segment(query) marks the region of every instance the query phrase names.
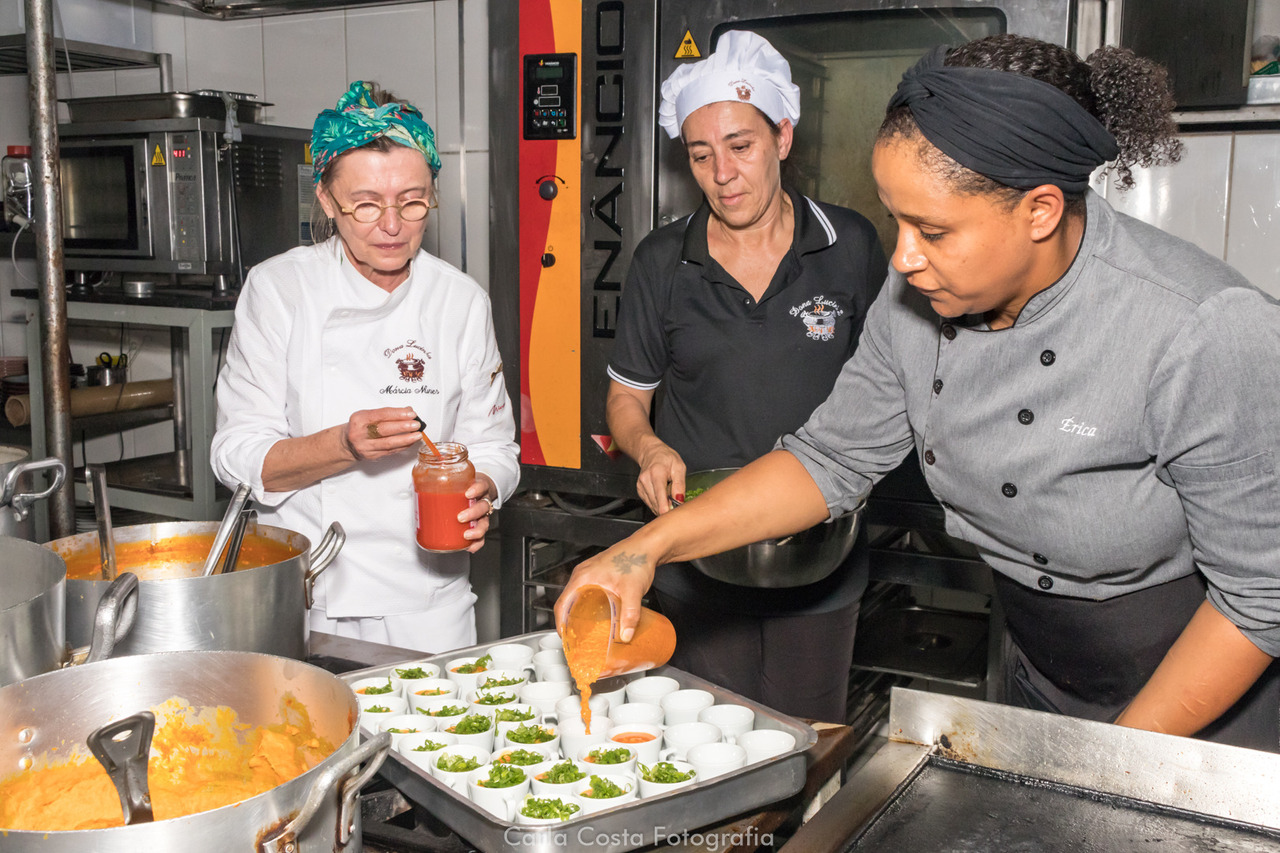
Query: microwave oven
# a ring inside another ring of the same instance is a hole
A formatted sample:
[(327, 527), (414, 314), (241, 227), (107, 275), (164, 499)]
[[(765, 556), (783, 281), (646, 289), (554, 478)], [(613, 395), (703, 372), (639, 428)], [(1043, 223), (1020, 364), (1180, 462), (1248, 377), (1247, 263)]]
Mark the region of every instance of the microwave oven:
[(209, 276), (236, 287), (249, 267), (290, 248), (310, 242), (311, 168), (307, 154), (310, 130), (262, 125), (239, 124), (239, 140), (227, 141), (226, 122), (201, 116), (157, 119), (68, 123), (59, 126), (64, 266), (67, 270), (133, 273), (169, 277)]

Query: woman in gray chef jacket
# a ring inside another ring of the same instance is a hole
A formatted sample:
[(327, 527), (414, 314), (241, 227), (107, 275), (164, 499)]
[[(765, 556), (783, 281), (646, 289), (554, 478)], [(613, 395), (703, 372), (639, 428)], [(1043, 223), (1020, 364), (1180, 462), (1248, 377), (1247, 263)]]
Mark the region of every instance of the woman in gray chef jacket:
[(1275, 751), (1280, 745), (1280, 695), (1272, 659), (1280, 652), (1280, 388), (1280, 307), (1225, 264), (1178, 239), (1118, 213), (1087, 186), (1092, 171), (1110, 160), (1125, 185), (1130, 167), (1176, 158), (1178, 149), (1163, 70), (1122, 50), (1106, 47), (1084, 62), (1066, 49), (1023, 37), (999, 36), (929, 53), (905, 75), (878, 135), (872, 165), (881, 198), (901, 227), (889, 279), (868, 315), (860, 345), (825, 403), (775, 450), (704, 495), (578, 567), (565, 596), (587, 581), (614, 587), (625, 603), (623, 638), (657, 566), (796, 531), (853, 505), (914, 446), (952, 534), (973, 543), (993, 568), (1008, 627), (1004, 701), (1033, 708)]
[[(671, 498), (684, 499), (686, 471), (739, 467), (768, 452), (780, 435), (796, 430), (826, 397), (857, 343), (863, 319), (884, 278), (887, 263), (872, 224), (853, 210), (816, 202), (784, 186), (779, 175), (800, 116), (800, 94), (786, 61), (762, 36), (746, 31), (728, 31), (707, 59), (680, 67), (663, 83), (660, 123), (685, 149), (704, 201), (692, 215), (653, 232), (642, 241), (629, 268), (609, 370), (608, 423), (618, 445), (640, 465), (637, 493), (656, 514), (668, 512)], [(653, 586), (659, 605), (673, 623), (679, 638), (672, 664), (792, 715), (843, 723), (857, 618), (868, 573), (865, 537), (860, 537), (849, 557), (826, 578), (811, 584), (780, 589), (758, 589), (712, 580), (688, 565), (671, 565)], [(657, 386), (665, 392), (653, 427), (649, 422)]]

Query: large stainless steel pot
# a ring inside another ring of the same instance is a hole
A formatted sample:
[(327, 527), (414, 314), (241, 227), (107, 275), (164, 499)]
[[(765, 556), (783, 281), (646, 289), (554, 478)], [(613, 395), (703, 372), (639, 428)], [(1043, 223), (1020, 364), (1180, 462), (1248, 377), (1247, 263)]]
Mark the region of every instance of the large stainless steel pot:
[(6, 536), (0, 538), (0, 667), (0, 686), (53, 670), (60, 665), (64, 657), (65, 585), (66, 567), (62, 558), (47, 549), (26, 541)]
[(181, 850), (185, 853), (224, 853), (229, 850), (302, 853), (361, 849), (361, 832), (357, 794), (385, 758), (390, 741), (386, 733), (359, 745), (355, 696), (341, 679), (316, 667), (289, 659), (252, 653), (196, 651), (124, 657), (43, 675), (0, 689), (0, 717), (15, 736), (0, 739), (0, 766), (5, 774), (30, 766), (40, 755), (64, 756), (70, 744), (83, 744), (89, 734), (102, 725), (180, 696), (193, 706), (229, 706), (242, 722), (257, 726), (278, 723), (282, 696), (290, 694), (305, 706), (318, 735), (338, 746), (332, 754), (313, 769), (271, 790), (234, 805), (169, 820), (104, 829), (60, 832), (4, 831), (2, 838), (5, 851), (52, 853), (134, 853), (141, 850)]
[(127, 635), (136, 612), (137, 578), (130, 573), (122, 574), (105, 588), (91, 618), (91, 632), (87, 654), (72, 654), (65, 641), (66, 595), (66, 567), (63, 558), (43, 547), (13, 537), (0, 537), (0, 686), (48, 672), (70, 663), (94, 662), (110, 656), (117, 641)]
[[(49, 497), (61, 486), (66, 474), (65, 466), (61, 460), (52, 457), (36, 462), (30, 461), (30, 453), (24, 447), (0, 446), (0, 536), (10, 536), (28, 540), (34, 540), (34, 525), (28, 515), (31, 505), (36, 501)], [(42, 470), (53, 470), (53, 483), (42, 491), (32, 491), (30, 474)]]
[[(134, 571), (140, 578), (137, 614), (128, 636), (117, 641), (116, 656), (180, 650), (223, 650), (260, 652), (301, 659), (306, 657), (313, 583), (338, 554), (346, 536), (335, 522), (313, 552), (309, 538), (288, 529), (252, 524), (246, 533), (244, 549), (235, 572), (199, 577), (204, 559), (218, 526), (218, 522), (171, 522), (114, 528), (118, 571)], [(56, 540), (46, 545), (68, 562), (66, 640), (73, 646), (88, 644), (96, 605), (109, 584), (103, 580), (77, 577), (77, 566), (100, 565), (98, 533), (92, 532)], [(190, 549), (192, 560), (166, 563), (161, 570), (145, 564), (145, 550), (189, 538), (204, 544), (203, 549)], [(255, 539), (274, 545), (279, 559), (264, 565), (245, 567)]]

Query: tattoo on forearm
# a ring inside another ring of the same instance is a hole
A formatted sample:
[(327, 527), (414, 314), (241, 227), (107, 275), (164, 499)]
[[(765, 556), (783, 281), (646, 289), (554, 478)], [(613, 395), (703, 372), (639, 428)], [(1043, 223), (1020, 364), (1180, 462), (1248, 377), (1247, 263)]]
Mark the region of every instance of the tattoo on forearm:
[(644, 555), (627, 553), (616, 554), (612, 559), (613, 565), (619, 574), (630, 574), (634, 568), (644, 565)]

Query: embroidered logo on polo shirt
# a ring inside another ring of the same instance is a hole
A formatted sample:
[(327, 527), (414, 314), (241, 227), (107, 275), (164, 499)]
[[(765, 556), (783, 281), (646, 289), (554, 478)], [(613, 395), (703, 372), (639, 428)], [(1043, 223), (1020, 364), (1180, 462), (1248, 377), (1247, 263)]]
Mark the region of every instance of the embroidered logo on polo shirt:
[(791, 316), (800, 318), (806, 328), (806, 337), (820, 341), (828, 341), (834, 338), (837, 318), (843, 315), (844, 311), (838, 304), (820, 295), (790, 309)]
[(1086, 426), (1083, 422), (1075, 421), (1073, 417), (1069, 417), (1062, 420), (1058, 430), (1072, 434), (1090, 437), (1096, 436), (1097, 431), (1097, 427), (1091, 426)]

